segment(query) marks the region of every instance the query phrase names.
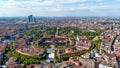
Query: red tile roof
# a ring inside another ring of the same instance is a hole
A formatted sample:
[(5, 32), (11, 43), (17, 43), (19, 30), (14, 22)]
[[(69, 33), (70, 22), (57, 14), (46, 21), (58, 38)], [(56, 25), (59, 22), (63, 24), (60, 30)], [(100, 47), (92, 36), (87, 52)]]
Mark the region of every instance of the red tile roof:
[(0, 45), (0, 51), (6, 50), (5, 49), (7, 45), (7, 43), (4, 43)]

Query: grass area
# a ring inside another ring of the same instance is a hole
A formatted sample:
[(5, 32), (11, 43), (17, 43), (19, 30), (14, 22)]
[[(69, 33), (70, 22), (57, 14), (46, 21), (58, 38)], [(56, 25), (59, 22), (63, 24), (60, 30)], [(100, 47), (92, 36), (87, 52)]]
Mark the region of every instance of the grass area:
[(95, 49), (98, 50), (100, 49), (100, 41), (102, 40), (99, 40), (91, 42), (93, 43), (94, 46), (95, 44)]
[(13, 51), (11, 55), (11, 56), (16, 57), (18, 58), (16, 59), (20, 60), (21, 65), (22, 64), (39, 64), (40, 62), (40, 60), (42, 60), (46, 58), (46, 54), (43, 54), (43, 55), (39, 57), (35, 56), (30, 56), (21, 54), (15, 51)]
[(87, 31), (83, 32), (83, 36), (84, 35), (90, 40), (91, 40), (97, 36), (103, 31), (100, 30), (96, 30), (96, 32)]

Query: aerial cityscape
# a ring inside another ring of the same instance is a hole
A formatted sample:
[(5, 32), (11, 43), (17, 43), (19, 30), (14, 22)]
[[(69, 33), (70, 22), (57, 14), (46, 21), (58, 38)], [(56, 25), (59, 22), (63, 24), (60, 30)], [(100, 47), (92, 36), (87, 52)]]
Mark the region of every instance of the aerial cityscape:
[(0, 68), (120, 68), (120, 11), (120, 1), (118, 0), (108, 1), (110, 0), (90, 0), (92, 1), (86, 0), (65, 0), (67, 1), (59, 0), (0, 0)]

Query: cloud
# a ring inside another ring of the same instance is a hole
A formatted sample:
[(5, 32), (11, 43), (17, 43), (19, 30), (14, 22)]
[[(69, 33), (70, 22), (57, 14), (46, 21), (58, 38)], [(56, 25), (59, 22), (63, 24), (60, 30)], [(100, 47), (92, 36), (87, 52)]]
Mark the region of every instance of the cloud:
[(0, 0), (0, 15), (2, 16), (6, 15), (10, 16), (14, 15), (12, 16), (17, 16), (26, 15), (33, 14), (37, 16), (41, 15), (46, 16), (52, 15), (55, 16), (55, 15), (58, 16), (63, 15), (64, 17), (64, 15), (68, 16), (72, 15), (70, 16), (76, 15), (74, 16), (81, 15), (93, 15), (91, 14), (96, 15), (107, 15), (108, 13), (112, 13), (116, 15), (120, 9), (120, 7), (118, 7), (120, 2), (113, 0), (115, 1), (103, 0), (7, 0), (4, 2)]

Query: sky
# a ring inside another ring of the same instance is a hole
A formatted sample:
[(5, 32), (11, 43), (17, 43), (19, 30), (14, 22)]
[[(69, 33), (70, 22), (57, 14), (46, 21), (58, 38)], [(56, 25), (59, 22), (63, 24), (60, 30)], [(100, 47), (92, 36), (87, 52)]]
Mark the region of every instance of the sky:
[(0, 17), (6, 17), (23, 16), (33, 15), (36, 16), (120, 16), (120, 0), (0, 0)]

